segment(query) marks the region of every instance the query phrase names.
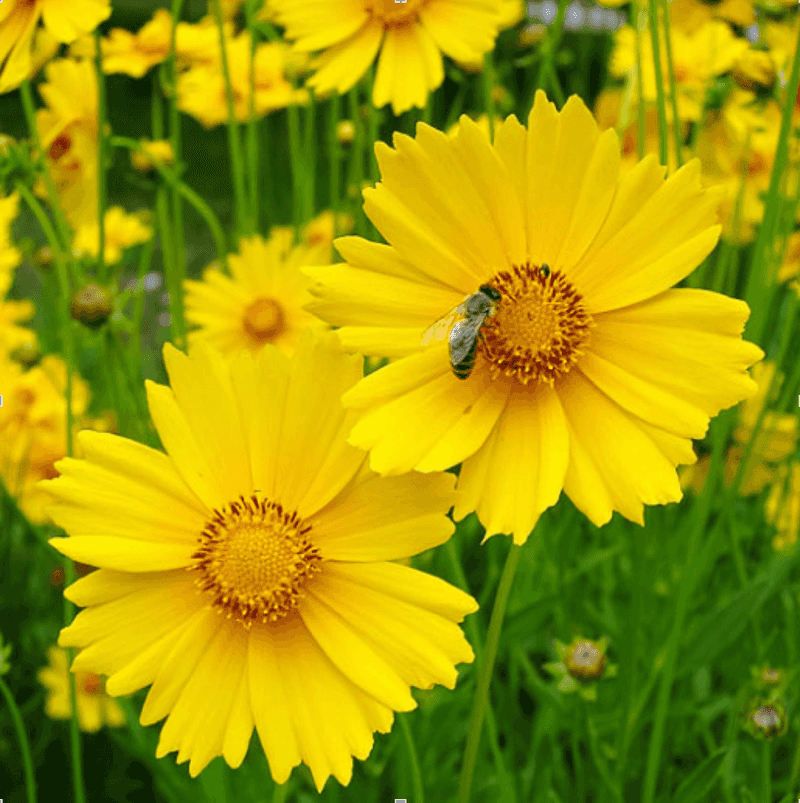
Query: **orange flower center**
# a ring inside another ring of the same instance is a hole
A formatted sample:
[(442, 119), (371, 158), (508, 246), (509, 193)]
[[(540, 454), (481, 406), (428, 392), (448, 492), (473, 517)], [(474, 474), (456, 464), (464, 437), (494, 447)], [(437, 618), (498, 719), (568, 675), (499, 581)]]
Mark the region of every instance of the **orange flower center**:
[(200, 547), (191, 557), (197, 562), (188, 568), (201, 574), (195, 584), (211, 594), (213, 606), (221, 613), (242, 623), (247, 630), (257, 622), (267, 623), (285, 617), (296, 608), (306, 582), (321, 569), (322, 558), (308, 536), (311, 526), (303, 522), (296, 513), (285, 511), (279, 503), (261, 499), (256, 491), (250, 498), (242, 496), (222, 509), (214, 511), (214, 516), (199, 536)]
[(85, 694), (92, 695), (98, 695), (103, 693), (103, 687), (101, 679), (97, 674), (91, 673), (87, 673), (82, 680), (82, 689)]
[(285, 331), (285, 313), (278, 302), (270, 298), (259, 298), (245, 309), (244, 320), (244, 327), (248, 335), (259, 344), (272, 341)]
[(560, 272), (527, 263), (498, 273), (488, 284), (497, 289), (501, 296), (495, 314), (487, 320), (482, 330), (483, 337), (478, 348), (489, 363), (489, 370), (493, 378), (502, 373), (515, 378), (524, 386), (533, 380), (553, 385), (554, 381), (569, 371), (582, 353), (581, 348), (588, 338), (589, 330), (594, 324), (583, 304), (582, 298)]
[(413, 22), (426, 0), (407, 0), (403, 3), (398, 3), (393, 0), (364, 0), (365, 10), (384, 25), (401, 25)]

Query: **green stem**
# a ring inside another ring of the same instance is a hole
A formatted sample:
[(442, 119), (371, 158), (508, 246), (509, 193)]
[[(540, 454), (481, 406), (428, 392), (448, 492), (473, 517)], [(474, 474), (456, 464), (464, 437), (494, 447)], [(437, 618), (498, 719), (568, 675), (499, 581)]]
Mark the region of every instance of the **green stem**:
[(236, 243), (244, 230), (244, 219), (246, 204), (244, 170), (238, 127), (235, 116), (234, 101), (227, 55), (223, 19), (220, 0), (213, 0), (213, 4), (219, 36), (222, 68), (225, 82), (225, 92), (228, 117), (227, 125), (228, 131), (228, 142), (235, 202), (234, 209), (234, 239)]
[(645, 157), (646, 122), (644, 101), (641, 36), (641, 27), (642, 12), (638, 0), (633, 0), (631, 7), (632, 22), (635, 33), (636, 67), (637, 85), (637, 157), (640, 161)]
[(661, 64), (661, 57), (658, 30), (659, 26), (658, 17), (658, 0), (649, 0), (649, 12), (650, 16), (649, 25), (651, 37), (656, 86), (657, 109), (659, 130), (659, 150), (661, 165), (668, 165), (668, 140), (665, 97)]
[(315, 163), (316, 159), (315, 136), (315, 110), (316, 106), (314, 98), (313, 90), (309, 87), (309, 102), (306, 109), (304, 139), (305, 161), (305, 185), (303, 213), (305, 223), (314, 216), (315, 206)]
[[(545, 76), (551, 75), (554, 70), (554, 60), (563, 32), (563, 25), (569, 0), (559, 0), (556, 16), (552, 25), (548, 27), (546, 38), (541, 49), (541, 58), (534, 85), (534, 91), (544, 87)], [(531, 105), (527, 103), (526, 108)]]
[(83, 283), (83, 273), (80, 265), (71, 258), (71, 235), (63, 216), (63, 212), (53, 179), (44, 154), (42, 148), (35, 117), (35, 107), (32, 94), (30, 81), (25, 79), (20, 86), (21, 97), (27, 124), (37, 157), (42, 160), (42, 175), (45, 185), (58, 236), (59, 248), (65, 256), (67, 268), (79, 284)]
[(27, 803), (37, 803), (37, 792), (35, 775), (29, 741), (19, 709), (5, 681), (0, 676), (0, 690), (9, 708), (18, 740), (23, 762)]
[(292, 171), (293, 220), (295, 235), (295, 243), (300, 241), (300, 232), (303, 221), (302, 200), (304, 196), (305, 178), (305, 172), (300, 147), (299, 112), (297, 104), (292, 103), (287, 108), (287, 119), (291, 167)]
[(156, 215), (165, 273), (165, 283), (169, 299), (169, 310), (170, 320), (169, 324), (171, 341), (177, 346), (179, 342), (178, 323), (178, 317), (176, 313), (176, 301), (181, 288), (175, 288), (175, 277), (174, 252), (172, 246), (166, 194), (163, 188), (159, 188), (156, 201)]
[(248, 200), (250, 215), (248, 223), (248, 232), (252, 234), (259, 231), (259, 162), (258, 121), (255, 110), (255, 94), (256, 80), (255, 59), (258, 42), (258, 29), (255, 24), (255, 3), (251, 0), (246, 0), (245, 4), (246, 22), (251, 39), (249, 63), (249, 102), (247, 128), (246, 136), (247, 150), (249, 196)]
[(144, 284), (144, 278), (149, 271), (155, 244), (155, 235), (143, 245), (137, 270), (137, 275), (135, 289), (133, 295), (133, 306), (131, 319), (132, 325), (132, 330), (130, 334), (130, 348), (127, 349), (129, 356), (131, 373), (141, 379), (142, 373), (142, 353), (141, 334), (145, 295)]
[[(487, 713), (487, 727), (490, 744), (497, 772), (506, 793), (504, 799), (513, 801), (513, 782), (505, 765), (499, 743), (496, 721), (492, 708), (488, 706)], [(445, 548), (456, 579), (456, 585), (462, 590), (469, 594), (469, 587), (452, 537), (447, 543)], [(476, 659), (479, 663), (483, 661), (482, 637), (479, 631), (479, 621), (477, 616), (468, 616), (465, 621), (465, 626), (469, 640), (474, 649)]]
[(764, 803), (772, 803), (772, 786), (771, 782), (772, 768), (771, 745), (769, 741), (765, 739), (762, 744), (762, 777), (763, 799)]
[(99, 29), (95, 29), (94, 33), (95, 47), (95, 66), (97, 82), (98, 114), (97, 148), (98, 158), (97, 175), (98, 185), (98, 215), (99, 237), (98, 264), (98, 277), (101, 283), (105, 284), (107, 277), (107, 267), (105, 257), (105, 217), (107, 189), (107, 170), (105, 149), (106, 137), (106, 92), (102, 62), (101, 37)]
[(408, 723), (408, 719), (404, 714), (398, 717), (408, 751), (412, 777), (412, 784), (415, 803), (424, 803), (424, 790), (419, 762), (416, 748), (411, 730)]
[(664, 26), (666, 56), (669, 82), (670, 86), (671, 105), (673, 120), (673, 130), (675, 142), (676, 164), (679, 169), (682, 165), (682, 145), (681, 124), (678, 116), (677, 97), (677, 93), (671, 43), (671, 35), (667, 0), (660, 0)]
[(492, 56), (491, 50), (484, 55), (484, 64), (481, 76), (485, 111), (488, 116), (489, 138), (492, 143), (494, 140), (494, 126), (495, 106), (492, 91), (494, 80), (494, 74)]
[[(217, 217), (209, 205), (193, 190), (187, 185), (171, 169), (159, 164), (153, 164), (158, 173), (190, 203), (206, 222), (215, 241), (217, 257), (223, 267), (227, 272), (227, 254), (224, 231)], [(140, 143), (130, 138), (115, 136), (111, 141), (116, 146), (143, 152)]]
[(705, 534), (711, 507), (712, 491), (720, 480), (723, 464), (725, 439), (720, 422), (715, 429), (711, 463), (706, 483), (697, 503), (694, 521), (689, 522), (689, 541), (670, 634), (658, 689), (655, 711), (647, 756), (642, 803), (653, 803), (662, 754), (665, 728), (676, 668), (677, 657), (683, 634), (683, 629), (689, 607), (689, 602), (696, 583), (699, 567), (695, 559), (701, 534)]
[(339, 145), (337, 134), (337, 128), (340, 111), (340, 96), (335, 92), (330, 101), (328, 109), (329, 113), (328, 126), (329, 182), (329, 203), (333, 215), (334, 227), (334, 237), (338, 236), (337, 232), (340, 186), (340, 168)]
[[(71, 716), (70, 727), (70, 747), (72, 767), (73, 788), (75, 803), (86, 803), (86, 799), (82, 767), (82, 750), (81, 735), (77, 712), (77, 702), (76, 679), (75, 674), (69, 670), (69, 691)], [(64, 595), (63, 602), (63, 622), (65, 627), (71, 623), (74, 615), (74, 606)], [(65, 557), (65, 586), (69, 586), (77, 579), (76, 572), (73, 562)], [(67, 666), (71, 667), (75, 652), (74, 648), (67, 648)]]
[[(174, 271), (173, 281), (178, 289), (175, 300), (175, 316), (177, 320), (177, 336), (176, 345), (184, 350), (186, 345), (185, 326), (183, 307), (182, 283), (185, 276), (185, 253), (183, 207), (181, 193), (177, 187), (172, 187), (171, 195), (172, 217), (172, 233), (171, 240), (174, 253), (172, 262)], [(178, 98), (177, 87), (178, 77), (176, 47), (176, 35), (177, 27), (182, 11), (184, 0), (173, 0), (171, 12), (172, 24), (168, 65), (171, 88), (169, 100), (170, 138), (175, 166), (180, 165), (182, 158), (182, 143), (180, 113), (178, 107)]]
[(768, 280), (768, 254), (772, 248), (782, 200), (779, 190), (782, 176), (789, 160), (789, 145), (795, 101), (800, 81), (800, 28), (797, 37), (791, 72), (787, 87), (777, 148), (764, 207), (764, 214), (752, 254), (752, 259), (745, 298), (750, 305), (753, 312), (745, 331), (745, 337), (756, 342), (763, 342), (764, 330), (768, 322), (766, 311), (758, 303)]
[(511, 544), (500, 580), (487, 634), (484, 658), (479, 667), (474, 701), (470, 719), (463, 764), (459, 780), (459, 803), (468, 803), (476, 765), (483, 719), (489, 703), (489, 695), (492, 675), (498, 649), (503, 620), (515, 573), (520, 560), (521, 546)]
[(358, 83), (348, 92), (349, 111), (354, 127), (354, 137), (350, 151), (350, 161), (348, 177), (348, 192), (351, 187), (355, 187), (355, 209), (354, 218), (357, 233), (364, 234), (366, 230), (366, 223), (361, 200), (361, 187), (363, 180), (363, 143), (364, 139), (363, 126), (359, 106)]

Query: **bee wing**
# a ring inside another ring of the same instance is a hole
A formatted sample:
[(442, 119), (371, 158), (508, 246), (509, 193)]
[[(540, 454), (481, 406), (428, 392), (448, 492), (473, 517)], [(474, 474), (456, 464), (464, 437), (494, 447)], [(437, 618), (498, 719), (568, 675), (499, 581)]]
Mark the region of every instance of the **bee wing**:
[(452, 328), (459, 319), (463, 317), (466, 307), (465, 301), (458, 305), (444, 316), (431, 325), (424, 333), (420, 341), (421, 345), (426, 345), (432, 341), (446, 340)]
[(451, 336), (450, 341), (450, 356), (451, 364), (457, 365), (463, 361), (467, 356), (472, 348), (483, 320), (482, 318), (469, 318), (459, 322), (459, 326), (455, 337)]

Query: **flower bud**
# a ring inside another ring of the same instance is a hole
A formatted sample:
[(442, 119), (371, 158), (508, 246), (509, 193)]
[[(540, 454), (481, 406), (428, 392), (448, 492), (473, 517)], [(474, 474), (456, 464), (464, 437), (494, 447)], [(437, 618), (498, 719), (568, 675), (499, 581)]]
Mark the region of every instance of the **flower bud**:
[(94, 283), (90, 283), (74, 294), (70, 307), (71, 317), (92, 329), (97, 329), (106, 322), (113, 308), (113, 298), (108, 290)]

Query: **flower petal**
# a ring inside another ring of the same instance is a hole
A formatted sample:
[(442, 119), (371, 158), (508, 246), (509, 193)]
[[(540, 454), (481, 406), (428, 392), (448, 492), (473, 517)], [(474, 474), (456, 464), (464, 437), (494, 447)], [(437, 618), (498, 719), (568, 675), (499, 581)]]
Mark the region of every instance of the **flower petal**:
[(366, 72), (380, 50), (385, 28), (376, 20), (371, 20), (362, 27), (355, 36), (329, 48), (314, 60), (315, 73), (307, 79), (307, 85), (315, 89), (318, 94), (323, 95), (334, 90), (342, 94), (350, 90)]

